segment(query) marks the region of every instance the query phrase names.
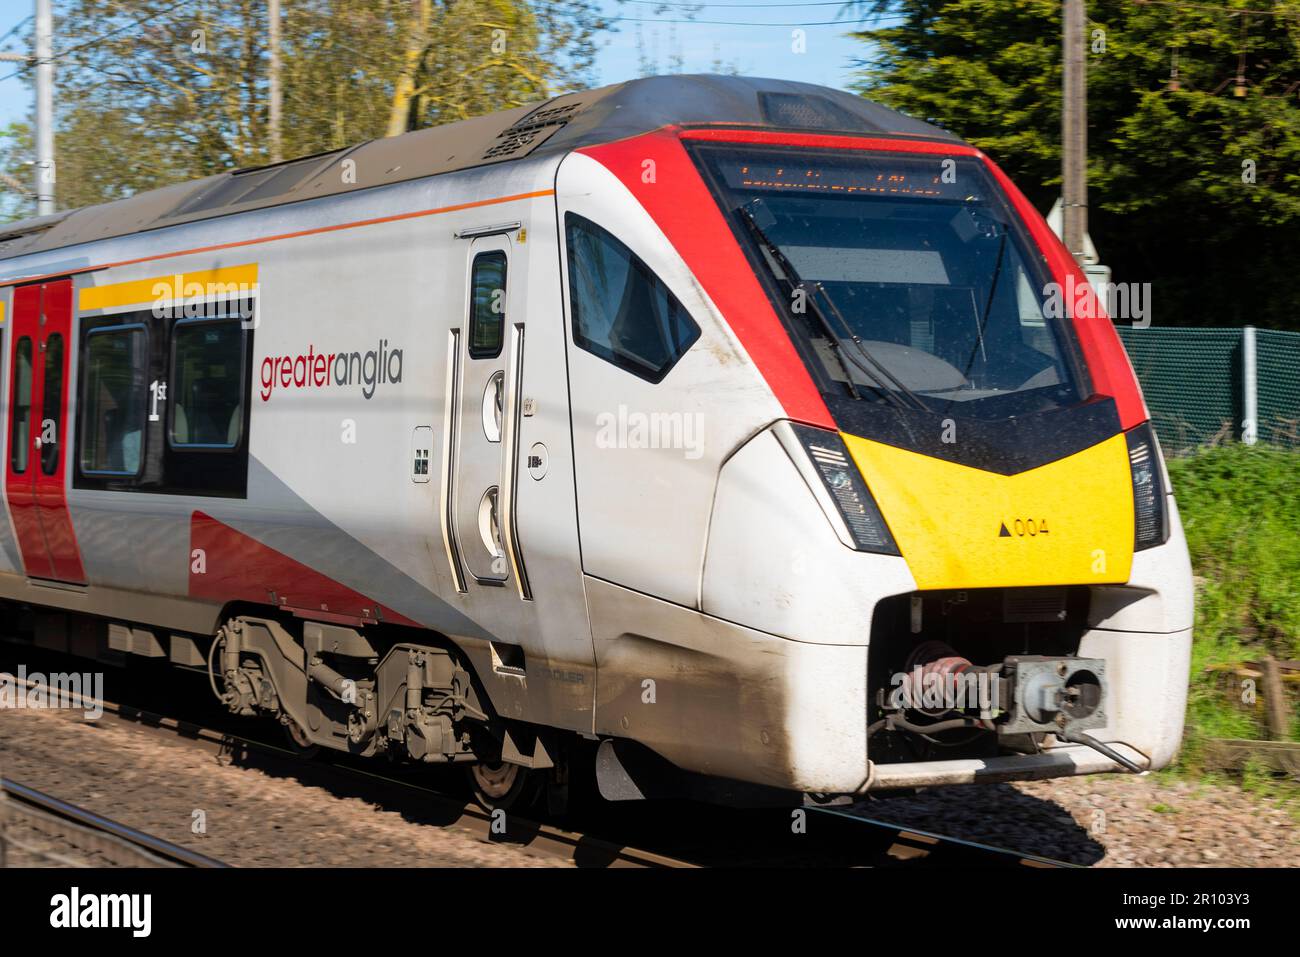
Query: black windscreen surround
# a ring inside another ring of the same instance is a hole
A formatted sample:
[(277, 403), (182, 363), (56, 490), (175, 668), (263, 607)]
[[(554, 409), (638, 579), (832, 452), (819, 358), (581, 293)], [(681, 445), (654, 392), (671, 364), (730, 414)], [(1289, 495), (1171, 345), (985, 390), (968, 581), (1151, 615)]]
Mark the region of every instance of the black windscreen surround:
[(1052, 308), (1051, 273), (1017, 217), (979, 161), (970, 157), (727, 145), (695, 144), (690, 148), (841, 431), (962, 464), (1010, 475), (1070, 455), (1118, 433), (1120, 424), (1113, 400), (1095, 397), (1071, 323)]
[(696, 145), (695, 153), (760, 276), (764, 279), (823, 395), (968, 419), (990, 420), (1076, 405), (1090, 393), (1069, 323), (1050, 314), (1051, 274), (980, 163), (972, 158), (758, 147)]
[(82, 319), (79, 344), (78, 403), (74, 487), (117, 491), (244, 498), (247, 491), (249, 404), (253, 342), (253, 300), (205, 303), (200, 315), (157, 316), (150, 310)]
[(1027, 471), (1084, 450), (1121, 432), (1121, 423), (1114, 399), (1097, 395), (1076, 406), (1054, 408), (997, 419), (958, 419), (936, 413), (899, 409), (837, 396), (826, 396), (827, 405), (838, 428), (843, 432), (947, 461), (1005, 475)]

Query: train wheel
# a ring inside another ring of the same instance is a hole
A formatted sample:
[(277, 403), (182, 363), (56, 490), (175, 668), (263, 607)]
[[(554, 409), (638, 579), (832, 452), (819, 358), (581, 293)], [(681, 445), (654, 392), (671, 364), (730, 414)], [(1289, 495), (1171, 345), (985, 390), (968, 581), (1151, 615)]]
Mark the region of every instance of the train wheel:
[(518, 810), (529, 806), (537, 797), (542, 777), (539, 773), (512, 763), (500, 761), (494, 763), (482, 762), (469, 766), (468, 771), (471, 786), (476, 802), (486, 810)]
[(304, 758), (312, 758), (320, 753), (320, 746), (313, 743), (303, 728), (286, 715), (281, 718), (281, 725), (290, 748), (297, 755)]

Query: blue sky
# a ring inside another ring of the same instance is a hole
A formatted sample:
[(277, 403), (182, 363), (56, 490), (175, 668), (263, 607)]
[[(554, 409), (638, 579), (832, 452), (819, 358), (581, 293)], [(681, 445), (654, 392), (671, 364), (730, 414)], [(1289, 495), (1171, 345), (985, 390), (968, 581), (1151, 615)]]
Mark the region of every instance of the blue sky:
[[(660, 14), (652, 2), (629, 0), (621, 5), (609, 1), (605, 5), (607, 14), (624, 18), (617, 23), (618, 32), (607, 37), (597, 64), (602, 84), (635, 77), (639, 70), (637, 36), (639, 27), (646, 51), (657, 54), (659, 67), (666, 70), (673, 53), (682, 56), (684, 72), (710, 72), (716, 59), (743, 74), (806, 81), (843, 89), (852, 81), (853, 59), (865, 55), (865, 45), (845, 35), (857, 26), (854, 21), (837, 17), (842, 4), (815, 0), (780, 4), (772, 0), (723, 0), (705, 5), (695, 16), (695, 22), (667, 22), (683, 19), (683, 11), (672, 8)], [(793, 52), (793, 24), (805, 24), (805, 51)]]
[[(32, 95), (29, 88), (18, 76), (0, 80), (0, 128), (6, 127), (12, 120), (25, 120), (30, 112)], [(31, 14), (34, 6), (31, 0), (0, 0), (0, 35), (5, 34)], [(5, 40), (0, 50), (11, 52), (25, 52), (21, 40), (26, 28)], [(12, 73), (21, 64), (0, 63), (0, 78)]]
[[(664, 71), (675, 54), (681, 57), (685, 72), (710, 72), (715, 59), (740, 73), (806, 81), (844, 89), (852, 80), (852, 59), (863, 54), (864, 46), (844, 36), (856, 24), (843, 18), (828, 26), (822, 21), (837, 21), (840, 0), (800, 0), (779, 5), (775, 0), (723, 0), (707, 5), (694, 16), (697, 21), (728, 21), (732, 25), (698, 22), (667, 23), (685, 18), (679, 0), (668, 0), (675, 5), (663, 13), (649, 0), (627, 0), (623, 4), (605, 0), (606, 14), (626, 18), (617, 22), (617, 31), (604, 36), (596, 66), (598, 83), (605, 84), (634, 78), (639, 70), (637, 31), (639, 26), (645, 49)], [(29, 114), (31, 102), (30, 88), (19, 78), (0, 79), (0, 128)], [(0, 36), (32, 14), (33, 0), (0, 0)], [(792, 52), (792, 23), (817, 24), (805, 26), (806, 50), (802, 53)], [(26, 28), (7, 40), (0, 49), (19, 53)], [(12, 73), (16, 65), (0, 63), (0, 78)]]

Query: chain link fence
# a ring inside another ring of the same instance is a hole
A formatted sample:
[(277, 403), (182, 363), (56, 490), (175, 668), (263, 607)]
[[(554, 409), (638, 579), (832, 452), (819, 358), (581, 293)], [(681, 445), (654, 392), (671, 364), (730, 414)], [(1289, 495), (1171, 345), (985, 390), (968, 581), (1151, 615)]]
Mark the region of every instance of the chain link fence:
[(1300, 449), (1300, 333), (1246, 328), (1137, 328), (1118, 326), (1118, 332), (1140, 382), (1163, 449), (1168, 455), (1235, 440), (1258, 441)]

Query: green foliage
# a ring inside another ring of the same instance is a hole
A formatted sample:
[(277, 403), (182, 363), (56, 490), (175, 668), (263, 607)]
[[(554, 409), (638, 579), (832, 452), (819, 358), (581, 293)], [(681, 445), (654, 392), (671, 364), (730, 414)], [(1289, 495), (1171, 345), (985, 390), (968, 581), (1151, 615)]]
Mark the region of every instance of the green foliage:
[[(1138, 4), (1125, 0), (1090, 0), (1088, 75), (1090, 232), (1118, 281), (1152, 282), (1157, 323), (1180, 325), (1255, 325), (1300, 329), (1293, 296), (1277, 279), (1300, 254), (1300, 3), (1277, 3), (1293, 17), (1235, 12), (1269, 5), (1232, 0), (1208, 4)], [(988, 151), (1044, 210), (1055, 200), (1060, 184), (1061, 29), (1059, 0), (858, 0), (860, 12), (901, 16), (902, 23), (858, 34), (870, 47), (857, 88), (863, 95), (951, 129)], [(1246, 162), (1253, 163), (1255, 183), (1243, 182)], [(1237, 96), (1239, 66), (1243, 68), (1244, 96)]]
[[(1265, 654), (1288, 659), (1300, 658), (1300, 453), (1279, 448), (1233, 444), (1207, 449), (1167, 463), (1197, 580), (1196, 617), (1186, 735), (1180, 763), (1185, 771), (1202, 772), (1204, 743), (1210, 738), (1268, 738), (1260, 701), (1253, 707), (1235, 704), (1236, 678), (1226, 686), (1222, 675), (1206, 668), (1256, 659)], [(1254, 766), (1243, 769), (1242, 785), (1262, 797), (1294, 800), (1297, 794), (1266, 768)], [(1291, 738), (1300, 741), (1300, 721), (1292, 721)]]
[(1203, 664), (1240, 659), (1243, 650), (1266, 651), (1280, 658), (1300, 658), (1300, 454), (1273, 447), (1230, 444), (1169, 461), (1170, 476), (1179, 506), (1195, 573), (1203, 579), (1198, 596), (1198, 648), (1207, 657)]
[[(56, 19), (56, 50), (65, 51), (58, 68), (58, 203), (63, 209), (98, 203), (236, 167), (269, 163), (267, 4), (257, 0), (65, 0)], [(281, 21), (282, 153), (285, 159), (335, 149), (373, 138), (544, 100), (555, 93), (586, 85), (594, 55), (594, 36), (606, 26), (595, 0), (285, 0)], [(30, 181), (30, 140), (21, 129), (0, 133), (0, 170)], [(12, 216), (30, 215), (30, 203), (10, 198), (8, 210)]]
[(14, 122), (0, 130), (0, 176), (4, 177), (4, 186), (0, 188), (0, 221), (21, 218), (32, 214), (34, 207), (34, 167), (28, 164), (34, 155), (34, 141), (31, 127), (28, 123)]

